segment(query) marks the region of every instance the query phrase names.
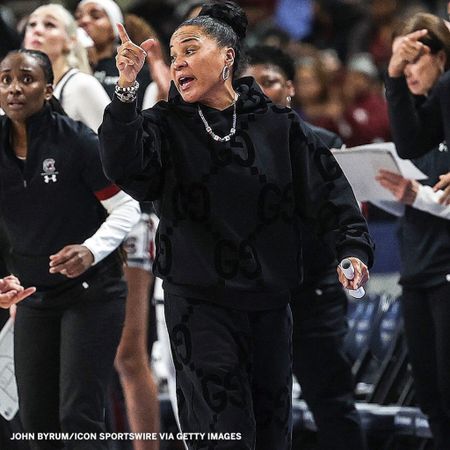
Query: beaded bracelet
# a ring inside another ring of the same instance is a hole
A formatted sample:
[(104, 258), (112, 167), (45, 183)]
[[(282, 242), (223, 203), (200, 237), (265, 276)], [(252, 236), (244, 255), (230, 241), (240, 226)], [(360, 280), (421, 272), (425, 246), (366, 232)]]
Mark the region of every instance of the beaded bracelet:
[(137, 91), (139, 87), (139, 83), (136, 79), (133, 84), (131, 86), (125, 87), (121, 87), (117, 84), (116, 83), (115, 90), (115, 94), (120, 101), (126, 103), (131, 103), (135, 100), (137, 95)]

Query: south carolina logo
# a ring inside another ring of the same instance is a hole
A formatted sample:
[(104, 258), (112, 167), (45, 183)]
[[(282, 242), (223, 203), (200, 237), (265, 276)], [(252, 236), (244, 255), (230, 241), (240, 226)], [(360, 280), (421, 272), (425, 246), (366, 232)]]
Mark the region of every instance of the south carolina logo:
[(43, 176), (45, 184), (46, 183), (55, 182), (57, 181), (57, 177), (58, 171), (56, 171), (55, 164), (55, 160), (51, 158), (50, 158), (43, 160), (43, 172), (40, 174)]

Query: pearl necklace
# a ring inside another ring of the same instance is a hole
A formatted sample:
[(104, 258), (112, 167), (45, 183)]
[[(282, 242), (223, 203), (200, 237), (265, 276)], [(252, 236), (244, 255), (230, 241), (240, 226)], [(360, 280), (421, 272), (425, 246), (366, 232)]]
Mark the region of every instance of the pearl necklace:
[(232, 126), (228, 135), (221, 137), (214, 133), (208, 123), (201, 109), (200, 105), (198, 105), (198, 113), (204, 125), (207, 132), (215, 141), (220, 142), (225, 142), (230, 141), (230, 138), (235, 134), (236, 130), (237, 115), (236, 110), (236, 104), (239, 94), (236, 93), (235, 100), (234, 98), (233, 104), (234, 110), (233, 108), (233, 113)]

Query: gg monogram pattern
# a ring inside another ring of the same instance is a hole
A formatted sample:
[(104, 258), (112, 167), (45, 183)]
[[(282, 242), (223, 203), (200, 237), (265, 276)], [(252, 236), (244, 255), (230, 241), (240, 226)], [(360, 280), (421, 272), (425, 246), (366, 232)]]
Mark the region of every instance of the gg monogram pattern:
[(251, 450), (255, 448), (259, 450), (281, 450), (290, 448), (292, 423), (291, 406), (292, 324), (292, 317), (288, 306), (276, 310), (244, 313), (204, 302), (167, 294), (165, 301), (165, 313), (171, 344), (172, 354), (177, 373), (177, 396), (181, 429), (206, 433), (241, 433), (241, 440), (193, 440), (188, 443), (189, 449), (204, 450)]
[[(230, 305), (230, 292), (239, 291), (241, 304), (232, 305), (244, 309), (259, 309), (258, 305), (245, 298), (245, 293), (260, 292), (273, 299), (270, 306), (275, 308), (289, 301), (289, 292), (301, 283), (302, 268), (300, 224), (304, 221), (312, 224), (315, 231), (326, 240), (337, 256), (357, 256), (366, 261), (371, 258), (372, 244), (352, 191), (331, 153), (290, 108), (281, 108), (271, 103), (251, 78), (243, 78), (236, 87), (239, 97), (237, 104), (237, 131), (229, 142), (216, 142), (206, 133), (195, 104), (186, 104), (172, 87), (169, 103), (163, 102), (139, 116), (131, 110), (125, 118), (124, 106), (113, 103), (107, 112), (101, 132), (103, 161), (107, 175), (138, 200), (154, 200), (161, 219), (157, 237), (157, 253), (154, 267), (156, 274), (164, 279), (166, 291), (174, 286), (208, 289), (207, 298)], [(226, 134), (232, 119), (233, 107), (222, 112), (202, 105), (203, 112), (214, 132), (220, 135)]]
[[(182, 430), (187, 432), (214, 433), (240, 433), (240, 440), (216, 440), (208, 438), (188, 442), (189, 450), (287, 450), (291, 448), (292, 320), (288, 304), (292, 290), (298, 288), (302, 278), (302, 247), (300, 227), (306, 224), (327, 241), (337, 257), (356, 256), (371, 264), (373, 246), (350, 187), (330, 152), (290, 108), (278, 108), (266, 98), (250, 77), (238, 81), (237, 123), (236, 134), (227, 142), (216, 142), (205, 131), (195, 105), (184, 103), (172, 85), (170, 99), (138, 115), (131, 104), (121, 104), (116, 98), (107, 109), (100, 133), (103, 165), (107, 176), (138, 200), (153, 200), (160, 219), (157, 237), (157, 254), (154, 266), (155, 273), (164, 279), (166, 319), (176, 371), (177, 397)], [(202, 110), (211, 128), (219, 135), (228, 134), (234, 108), (220, 111), (202, 105)]]

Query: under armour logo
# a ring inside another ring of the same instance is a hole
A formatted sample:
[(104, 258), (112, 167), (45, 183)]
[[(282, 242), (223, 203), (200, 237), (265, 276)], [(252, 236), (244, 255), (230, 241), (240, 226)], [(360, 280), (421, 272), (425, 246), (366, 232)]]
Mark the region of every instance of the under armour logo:
[(45, 183), (50, 183), (50, 181), (55, 182), (57, 181), (56, 174), (52, 174), (54, 175), (44, 175), (44, 179)]
[(55, 160), (51, 158), (48, 158), (43, 161), (43, 172), (40, 174), (43, 176), (45, 184), (49, 184), (51, 182), (57, 182), (57, 177), (55, 176), (59, 173), (56, 170), (55, 164)]

